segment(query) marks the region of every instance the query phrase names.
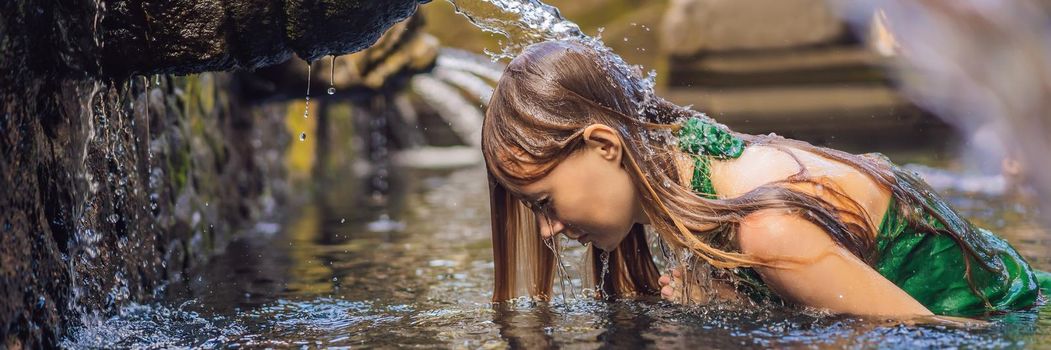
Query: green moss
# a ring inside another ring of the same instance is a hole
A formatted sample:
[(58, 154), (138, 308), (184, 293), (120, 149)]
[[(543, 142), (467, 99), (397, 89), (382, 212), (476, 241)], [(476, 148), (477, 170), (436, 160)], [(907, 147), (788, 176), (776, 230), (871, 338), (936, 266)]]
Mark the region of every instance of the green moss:
[(190, 147), (183, 147), (179, 149), (173, 149), (171, 155), (168, 159), (169, 176), (170, 180), (173, 185), (173, 191), (178, 192), (182, 190), (187, 183), (191, 164), (190, 151)]

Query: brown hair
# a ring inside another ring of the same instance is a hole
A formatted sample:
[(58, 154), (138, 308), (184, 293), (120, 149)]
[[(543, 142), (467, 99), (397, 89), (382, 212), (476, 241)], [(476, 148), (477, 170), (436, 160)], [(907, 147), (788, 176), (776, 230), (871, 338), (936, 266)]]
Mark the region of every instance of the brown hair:
[[(632, 178), (646, 214), (661, 240), (719, 269), (746, 266), (774, 266), (773, 262), (763, 261), (739, 252), (730, 244), (742, 218), (757, 210), (775, 208), (792, 210), (826, 230), (834, 241), (871, 265), (875, 260), (874, 229), (863, 208), (830, 183), (809, 177), (804, 169), (785, 180), (765, 185), (736, 198), (710, 199), (699, 196), (678, 181), (679, 173), (674, 160), (677, 146), (667, 140), (680, 121), (690, 117), (708, 118), (655, 96), (641, 82), (639, 72), (605, 58), (599, 51), (577, 41), (548, 41), (529, 46), (507, 66), (491, 98), (482, 129), (482, 148), (489, 174), (495, 270), (494, 301), (503, 301), (523, 294), (546, 299), (551, 295), (556, 256), (540, 236), (536, 214), (517, 196), (518, 188), (544, 177), (561, 161), (580, 148), (583, 128), (597, 122), (617, 129), (624, 145), (623, 165)], [(658, 293), (657, 272), (642, 226), (637, 223), (619, 247), (610, 254), (608, 275), (600, 283), (609, 296)], [(897, 199), (910, 199), (900, 208), (911, 209), (910, 203), (927, 206), (918, 191), (897, 185), (895, 168), (887, 161), (814, 146), (807, 143), (774, 136), (758, 136), (734, 133), (748, 144), (763, 144), (787, 151), (793, 147), (853, 166), (892, 192)], [(842, 205), (838, 206), (798, 189), (803, 186), (824, 186)], [(593, 276), (597, 282), (602, 262), (594, 256)]]

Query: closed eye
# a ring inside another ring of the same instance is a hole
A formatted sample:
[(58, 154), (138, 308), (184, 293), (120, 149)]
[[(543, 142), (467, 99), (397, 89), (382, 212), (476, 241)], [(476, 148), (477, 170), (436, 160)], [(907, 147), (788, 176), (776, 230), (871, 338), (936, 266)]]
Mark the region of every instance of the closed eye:
[(527, 200), (523, 202), (527, 207), (535, 212), (539, 213), (550, 214), (553, 212), (552, 202), (549, 196), (545, 196), (538, 199), (532, 200)]
[(550, 196), (546, 196), (537, 200), (537, 206), (541, 211), (553, 216), (554, 212), (553, 202)]

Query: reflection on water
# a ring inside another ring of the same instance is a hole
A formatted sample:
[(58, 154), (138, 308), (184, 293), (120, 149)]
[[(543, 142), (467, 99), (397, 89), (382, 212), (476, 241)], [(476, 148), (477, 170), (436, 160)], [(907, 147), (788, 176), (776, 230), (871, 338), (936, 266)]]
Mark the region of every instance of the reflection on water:
[[(492, 274), (484, 168), (476, 167), (446, 172), (393, 169), (391, 199), (385, 209), (367, 205), (368, 181), (344, 181), (324, 187), (315, 202), (300, 209), (276, 235), (253, 234), (235, 243), (188, 282), (169, 285), (161, 302), (124, 307), (118, 314), (74, 330), (63, 344), (68, 347), (198, 347), (259, 346), (263, 347), (318, 346), (404, 346), (476, 348), (572, 346), (577, 347), (853, 347), (1051, 347), (1051, 307), (993, 317), (994, 325), (980, 329), (961, 329), (942, 326), (904, 326), (851, 317), (819, 315), (788, 310), (740, 310), (681, 307), (654, 300), (604, 302), (587, 300), (559, 301), (548, 304), (523, 301), (494, 306), (489, 303)], [(1051, 268), (1048, 235), (1030, 225), (1027, 208), (1011, 202), (954, 195), (951, 200), (970, 216), (1009, 237), (1039, 268)], [(384, 209), (407, 226), (401, 232), (372, 232), (365, 226)], [(579, 247), (566, 254), (579, 254)]]

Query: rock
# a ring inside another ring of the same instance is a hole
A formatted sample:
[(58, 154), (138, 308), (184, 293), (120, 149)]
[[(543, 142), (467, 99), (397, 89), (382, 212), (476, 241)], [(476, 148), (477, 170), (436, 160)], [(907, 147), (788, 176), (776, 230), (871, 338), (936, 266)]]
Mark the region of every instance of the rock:
[[(4, 66), (26, 68), (31, 76), (88, 77), (126, 78), (130, 75), (168, 73), (176, 74), (237, 69), (253, 69), (286, 61), (293, 52), (305, 60), (314, 60), (326, 55), (355, 52), (372, 45), (389, 26), (410, 16), (416, 9), (420, 0), (291, 0), (281, 1), (265, 0), (143, 1), (113, 0), (81, 1), (70, 4), (21, 0), (5, 2), (0, 8), (5, 17), (0, 26), (6, 40), (0, 44), (0, 57), (10, 62)], [(18, 77), (0, 77), (0, 85), (6, 82)]]
[[(359, 52), (320, 59), (311, 65), (310, 76), (312, 94), (325, 94), (328, 87), (334, 87), (337, 94), (371, 94), (386, 91), (397, 91), (406, 85), (407, 78), (413, 75), (429, 71), (434, 65), (437, 58), (440, 44), (434, 37), (420, 30), (423, 20), (422, 16), (414, 16), (393, 26), (372, 46)], [(263, 99), (272, 98), (275, 94), (298, 96), (304, 94), (307, 81), (307, 63), (298, 59), (291, 59), (284, 63), (264, 68), (245, 74), (240, 74), (246, 94)], [(331, 70), (334, 62), (335, 69)]]
[(661, 32), (661, 46), (664, 51), (675, 56), (692, 56), (705, 51), (715, 51), (771, 49), (810, 45), (832, 41), (844, 35), (846, 31), (845, 25), (824, 0), (672, 0), (666, 12)]

